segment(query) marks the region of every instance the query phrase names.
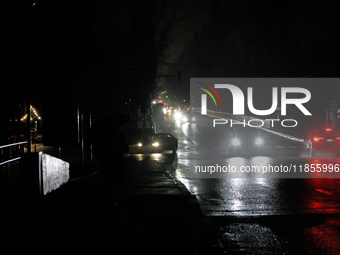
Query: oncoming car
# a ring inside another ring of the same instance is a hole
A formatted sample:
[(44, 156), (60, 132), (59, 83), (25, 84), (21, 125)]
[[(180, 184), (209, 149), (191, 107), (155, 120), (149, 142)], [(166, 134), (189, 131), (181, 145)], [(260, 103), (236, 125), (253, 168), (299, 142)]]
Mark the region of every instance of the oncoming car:
[(319, 156), (317, 157), (329, 156), (333, 156), (338, 157), (340, 149), (340, 132), (331, 127), (322, 128), (313, 130), (305, 137), (303, 144), (303, 151), (308, 157), (312, 157)]
[(193, 108), (189, 107), (188, 107), (178, 112), (177, 112), (175, 116), (176, 120), (177, 120), (183, 124), (186, 123), (192, 123), (196, 122), (195, 114)]
[(158, 153), (175, 154), (177, 150), (178, 146), (178, 139), (173, 136), (173, 135), (166, 133), (159, 133), (151, 135), (143, 142), (138, 143), (138, 146), (142, 148), (145, 153)]
[(228, 139), (228, 150), (227, 152), (229, 156), (239, 156), (254, 155), (258, 155), (263, 153), (263, 149), (266, 143), (266, 140), (263, 134), (258, 129), (249, 127), (247, 128), (238, 128), (233, 130), (230, 135)]

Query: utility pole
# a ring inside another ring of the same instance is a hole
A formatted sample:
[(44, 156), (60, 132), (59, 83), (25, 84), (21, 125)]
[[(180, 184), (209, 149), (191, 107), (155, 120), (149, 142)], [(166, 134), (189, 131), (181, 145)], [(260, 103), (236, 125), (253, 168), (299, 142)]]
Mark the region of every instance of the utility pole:
[(32, 144), (31, 129), (31, 98), (30, 91), (29, 91), (27, 96), (26, 99), (27, 123), (26, 121), (27, 127), (26, 133), (27, 137), (27, 152), (30, 153), (31, 153), (32, 149), (31, 148)]

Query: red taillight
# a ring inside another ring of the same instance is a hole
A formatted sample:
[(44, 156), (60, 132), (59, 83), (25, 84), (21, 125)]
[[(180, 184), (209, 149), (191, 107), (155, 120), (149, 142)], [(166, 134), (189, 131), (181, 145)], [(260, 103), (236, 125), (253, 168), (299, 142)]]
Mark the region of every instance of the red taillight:
[(313, 141), (314, 140), (315, 141), (319, 141), (319, 140), (324, 138), (319, 137), (314, 137)]

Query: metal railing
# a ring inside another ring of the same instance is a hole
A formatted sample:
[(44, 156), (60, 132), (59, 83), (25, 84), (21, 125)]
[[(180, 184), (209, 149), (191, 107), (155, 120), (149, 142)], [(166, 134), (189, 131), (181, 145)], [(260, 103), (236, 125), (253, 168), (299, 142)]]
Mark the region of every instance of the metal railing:
[(20, 155), (25, 152), (24, 151), (25, 146), (27, 143), (27, 141), (23, 141), (25, 142), (11, 143), (13, 144), (4, 145), (0, 146), (0, 166), (7, 164), (20, 159), (21, 157)]
[(21, 185), (20, 178), (20, 163), (21, 155), (24, 153), (27, 146), (27, 141), (21, 142), (4, 145), (0, 146), (0, 198), (1, 202), (8, 201), (10, 204), (14, 197), (21, 193), (20, 192)]

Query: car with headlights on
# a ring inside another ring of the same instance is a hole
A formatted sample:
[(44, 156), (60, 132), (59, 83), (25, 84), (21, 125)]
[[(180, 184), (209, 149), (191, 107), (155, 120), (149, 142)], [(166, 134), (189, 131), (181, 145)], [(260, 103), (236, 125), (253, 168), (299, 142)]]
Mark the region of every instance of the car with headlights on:
[(194, 108), (190, 107), (185, 107), (185, 108), (181, 110), (182, 111), (176, 113), (175, 118), (176, 116), (176, 120), (180, 121), (182, 124), (189, 123), (195, 123), (196, 121), (196, 116), (195, 118), (196, 113), (194, 112)]
[(331, 127), (320, 128), (311, 130), (306, 136), (303, 143), (303, 152), (309, 157), (322, 157), (327, 156), (325, 157), (331, 156), (338, 157), (340, 154), (340, 134), (339, 130), (337, 130)]
[(241, 127), (237, 128), (234, 128), (231, 132), (228, 138), (228, 147), (227, 154), (230, 156), (242, 156), (255, 155), (259, 155), (263, 154), (264, 150), (267, 140), (264, 135), (258, 128), (250, 127)]
[(171, 154), (175, 154), (177, 150), (178, 146), (178, 139), (172, 135), (168, 133), (159, 133), (148, 136), (146, 140), (142, 142), (138, 143), (138, 145), (144, 152), (145, 153), (158, 153)]

